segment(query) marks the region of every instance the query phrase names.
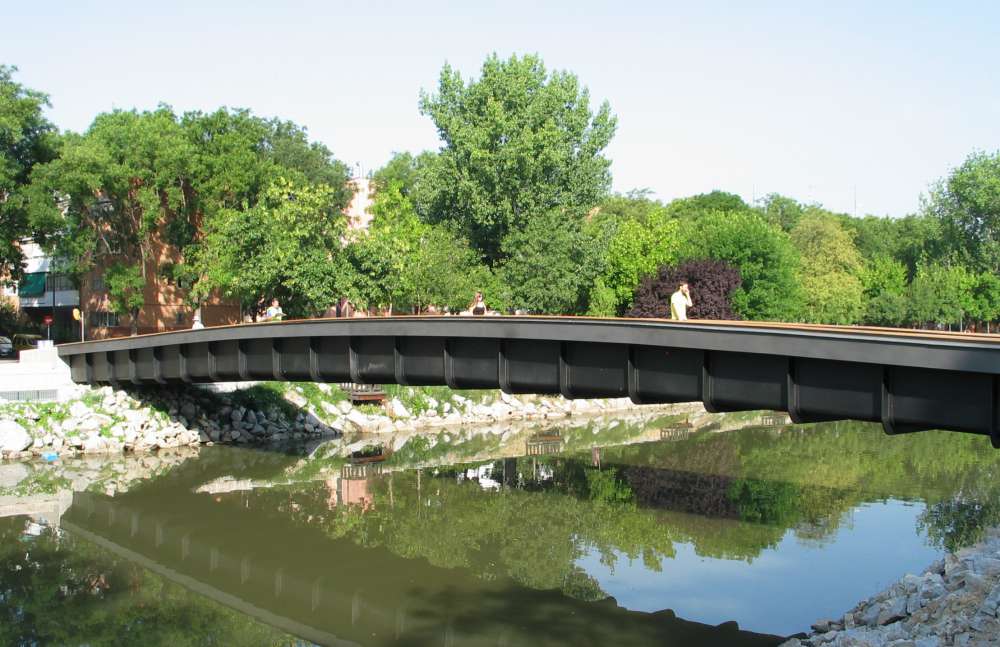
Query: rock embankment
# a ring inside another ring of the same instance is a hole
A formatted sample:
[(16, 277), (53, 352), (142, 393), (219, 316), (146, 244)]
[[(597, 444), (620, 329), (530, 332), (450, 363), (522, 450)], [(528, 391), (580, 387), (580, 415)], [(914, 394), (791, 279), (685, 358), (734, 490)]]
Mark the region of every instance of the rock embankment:
[(65, 403), (12, 403), (5, 405), (0, 420), (0, 454), (10, 457), (46, 454), (139, 452), (218, 442), (242, 443), (278, 441), (336, 432), (305, 412), (290, 416), (278, 406), (255, 408), (237, 405), (224, 396), (193, 390), (159, 390), (152, 398), (102, 386), (98, 389), (82, 390), (79, 398)]
[[(17, 457), (53, 454), (138, 452), (211, 443), (271, 443), (350, 433), (390, 434), (449, 426), (488, 424), (519, 420), (539, 420), (598, 415), (637, 408), (628, 398), (569, 401), (560, 397), (513, 396), (500, 392), (480, 394), (476, 400), (454, 392), (436, 399), (418, 389), (406, 389), (380, 406), (353, 406), (335, 386), (288, 384), (273, 390), (215, 393), (197, 387), (125, 391), (105, 387), (94, 389), (80, 388), (77, 397), (65, 403), (8, 403), (0, 406), (0, 457)], [(669, 405), (672, 411), (698, 411), (701, 405)]]
[(793, 638), (785, 642), (782, 647), (812, 647), (821, 645), (835, 647), (942, 647), (948, 645), (975, 647), (1000, 645), (1000, 529), (992, 529), (982, 543), (949, 555), (933, 564), (920, 576), (908, 574), (885, 591), (860, 603), (837, 620), (823, 620), (813, 625), (813, 632), (804, 638)]

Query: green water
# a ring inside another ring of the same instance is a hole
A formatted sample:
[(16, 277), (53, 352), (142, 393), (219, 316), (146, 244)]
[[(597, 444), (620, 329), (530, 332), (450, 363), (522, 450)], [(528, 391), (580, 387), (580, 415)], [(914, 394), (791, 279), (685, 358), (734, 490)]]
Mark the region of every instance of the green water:
[[(138, 458), (24, 464), (19, 482), (0, 489), (6, 517), (0, 519), (0, 644), (9, 645), (607, 645), (772, 645), (823, 617), (834, 617), (908, 572), (918, 572), (944, 552), (975, 541), (986, 527), (1000, 523), (1000, 457), (982, 437), (933, 432), (889, 438), (870, 425), (761, 426), (775, 421), (745, 415), (716, 418), (699, 431), (678, 426), (674, 417), (637, 424), (602, 419), (575, 426), (467, 429), (424, 437), (348, 439), (282, 451), (213, 446), (153, 468), (144, 479)], [(62, 495), (63, 508), (44, 503)]]

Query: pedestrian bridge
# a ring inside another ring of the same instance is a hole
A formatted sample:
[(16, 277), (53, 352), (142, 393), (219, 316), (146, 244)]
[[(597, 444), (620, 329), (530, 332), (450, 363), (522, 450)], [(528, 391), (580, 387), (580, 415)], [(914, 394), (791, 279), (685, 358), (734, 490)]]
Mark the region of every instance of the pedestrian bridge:
[(889, 435), (937, 428), (989, 435), (994, 447), (1000, 447), (1000, 336), (872, 328), (761, 323), (555, 317), (426, 317), (319, 319), (210, 328), (63, 345), (57, 350), (77, 383), (158, 384), (266, 380), (444, 385), (458, 389), (498, 388), (510, 393), (561, 394), (568, 398), (629, 397), (636, 403), (703, 402), (708, 411), (786, 410), (795, 423), (846, 419), (880, 422)]

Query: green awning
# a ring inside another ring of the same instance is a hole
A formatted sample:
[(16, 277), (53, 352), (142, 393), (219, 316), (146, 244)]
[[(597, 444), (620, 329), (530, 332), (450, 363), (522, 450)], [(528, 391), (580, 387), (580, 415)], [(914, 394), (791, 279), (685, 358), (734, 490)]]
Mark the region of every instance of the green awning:
[(40, 297), (45, 293), (47, 272), (37, 272), (35, 273), (27, 273), (20, 282), (18, 288), (18, 295), (21, 297)]

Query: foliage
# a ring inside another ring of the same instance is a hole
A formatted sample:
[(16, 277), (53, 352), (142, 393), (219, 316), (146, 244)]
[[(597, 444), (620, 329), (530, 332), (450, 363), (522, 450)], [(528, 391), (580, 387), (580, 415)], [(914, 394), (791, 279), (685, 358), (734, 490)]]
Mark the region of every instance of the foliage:
[(862, 318), (864, 308), (862, 283), (858, 277), (864, 265), (849, 233), (832, 218), (821, 212), (808, 212), (799, 218), (798, 222), (789, 234), (803, 261), (801, 266), (803, 295), (803, 317), (805, 321), (819, 323), (854, 324)]
[(932, 191), (926, 205), (927, 212), (939, 219), (944, 224), (946, 232), (953, 237), (954, 246), (963, 259), (968, 262), (974, 271), (1000, 272), (1000, 150), (992, 153), (978, 152), (972, 154), (946, 178), (940, 181)]
[(416, 204), (421, 215), (434, 221), (454, 221), (491, 266), (500, 262), (512, 251), (505, 243), (509, 235), (525, 230), (533, 220), (559, 211), (569, 217), (580, 217), (597, 204), (610, 187), (610, 161), (602, 155), (615, 132), (616, 120), (606, 102), (592, 113), (589, 92), (571, 72), (549, 72), (539, 57), (530, 55), (502, 60), (495, 54), (485, 60), (478, 79), (467, 82), (448, 64), (442, 69), (436, 94), (422, 93), (419, 109), (433, 120), (445, 145), (434, 163), (420, 176), (421, 190)]
[(917, 273), (911, 284), (909, 293), (910, 319), (917, 322), (946, 325), (962, 323), (969, 313), (974, 313), (976, 307), (972, 293), (974, 278), (963, 266), (948, 266), (937, 264), (919, 265)]
[(804, 206), (792, 198), (775, 193), (771, 193), (757, 200), (757, 208), (763, 217), (770, 223), (786, 231), (790, 231), (795, 227), (805, 211)]
[(425, 169), (434, 163), (437, 153), (426, 151), (416, 156), (406, 152), (396, 152), (383, 167), (374, 172), (372, 180), (376, 194), (380, 191), (386, 190), (392, 185), (398, 185), (400, 193), (404, 196), (411, 197)]
[[(353, 302), (363, 307), (373, 305), (392, 306), (396, 312), (412, 308), (425, 309), (429, 304), (459, 310), (466, 306), (477, 290), (486, 291), (496, 286), (491, 272), (482, 264), (464, 239), (445, 224), (429, 225), (418, 218), (410, 200), (402, 194), (402, 187), (395, 182), (377, 193), (372, 209), (374, 219), (370, 229), (353, 240), (346, 250), (353, 270), (346, 292)], [(496, 301), (488, 305), (496, 308)]]
[[(680, 245), (678, 221), (669, 217), (661, 210), (655, 210), (643, 215), (642, 219), (626, 217), (603, 221), (589, 227), (591, 237), (607, 236), (607, 242), (601, 241), (597, 244), (604, 250), (601, 260), (602, 268), (591, 292), (588, 314), (603, 316), (618, 316), (631, 306), (633, 295), (640, 280), (645, 276), (654, 274), (659, 266), (676, 264), (677, 252)], [(609, 291), (607, 295), (596, 293), (597, 288)]]
[(670, 298), (681, 283), (688, 283), (693, 305), (687, 312), (690, 319), (711, 319), (732, 320), (737, 318), (732, 308), (733, 293), (741, 287), (740, 272), (724, 261), (705, 259), (687, 261), (675, 267), (663, 266), (657, 275), (644, 278), (636, 293), (635, 304), (627, 315), (631, 317), (647, 317), (670, 318)]
[(328, 214), (332, 190), (326, 185), (298, 185), (280, 178), (270, 186), (257, 204), (246, 210), (222, 209), (206, 222), (204, 239), (192, 254), (193, 263), (203, 280), (197, 285), (197, 293), (205, 297), (209, 291), (217, 289), (227, 296), (239, 299), (244, 306), (255, 304), (260, 298), (277, 297), (283, 301), (283, 310), (290, 316), (310, 315), (323, 310), (337, 300), (348, 274), (340, 240), (346, 228), (343, 216)]
[(584, 233), (579, 220), (554, 210), (531, 219), (523, 229), (513, 231), (503, 240), (502, 253), (507, 258), (499, 270), (499, 275), (510, 290), (510, 307), (535, 313), (564, 314), (580, 311), (595, 277), (594, 253), (591, 239)]
[(732, 295), (733, 311), (739, 318), (776, 321), (797, 319), (801, 309), (801, 290), (798, 279), (799, 257), (787, 234), (766, 222), (761, 216), (747, 212), (713, 212), (700, 217), (696, 225), (686, 225), (682, 230), (683, 241), (678, 255), (680, 260), (699, 259), (712, 259), (724, 261), (739, 269), (742, 284)]
[(907, 319), (907, 269), (902, 263), (888, 256), (877, 256), (869, 261), (860, 274), (864, 295), (865, 309), (863, 319), (865, 323), (888, 326), (897, 326)]
[(634, 220), (644, 224), (652, 215), (666, 215), (665, 207), (660, 201), (649, 198), (651, 190), (647, 189), (635, 189), (623, 194), (616, 194), (606, 197), (600, 204), (597, 212), (592, 215), (592, 220), (598, 221), (605, 220), (617, 221), (628, 220)]
[(704, 215), (719, 212), (745, 212), (750, 208), (738, 195), (718, 190), (705, 194), (700, 194), (685, 198), (679, 198), (666, 205), (666, 212), (671, 216), (684, 219), (697, 219)]
[(28, 206), (29, 194), (28, 187), (30, 175), (35, 166), (52, 160), (57, 153), (58, 139), (56, 128), (43, 116), (43, 109), (49, 105), (48, 97), (43, 93), (25, 87), (13, 79), (16, 68), (0, 64), (0, 282), (20, 280), (24, 258), (19, 243), (32, 236), (42, 241), (48, 229), (32, 229)]
[(126, 265), (120, 262), (115, 262), (106, 269), (105, 279), (109, 295), (109, 307), (112, 312), (120, 313), (129, 315), (132, 334), (138, 334), (138, 314), (145, 302), (144, 295), (145, 282), (139, 267)]

